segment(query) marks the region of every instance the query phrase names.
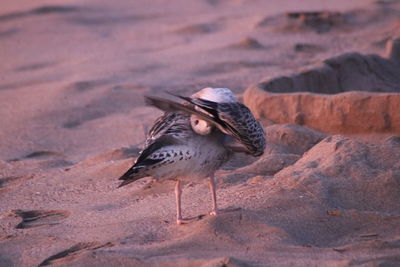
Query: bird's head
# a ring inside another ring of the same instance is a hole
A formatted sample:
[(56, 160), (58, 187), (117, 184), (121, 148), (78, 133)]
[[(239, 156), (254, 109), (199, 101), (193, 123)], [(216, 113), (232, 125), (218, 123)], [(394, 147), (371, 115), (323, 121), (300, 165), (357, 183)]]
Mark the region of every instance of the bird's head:
[(214, 88), (208, 87), (199, 91), (191, 96), (193, 98), (198, 98), (215, 102), (220, 103), (224, 103), (237, 102), (236, 98), (230, 89), (226, 88)]

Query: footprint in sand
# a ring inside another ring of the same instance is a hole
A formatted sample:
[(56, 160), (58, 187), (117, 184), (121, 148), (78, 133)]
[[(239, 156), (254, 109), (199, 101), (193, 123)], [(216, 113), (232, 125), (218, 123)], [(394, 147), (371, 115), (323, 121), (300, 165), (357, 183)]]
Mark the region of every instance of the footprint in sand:
[(47, 62), (38, 62), (36, 63), (25, 65), (20, 66), (14, 69), (14, 71), (19, 72), (34, 71), (39, 70), (50, 67), (57, 65), (55, 63)]
[(84, 26), (106, 26), (118, 24), (125, 24), (129, 25), (130, 24), (139, 22), (146, 19), (150, 19), (155, 17), (157, 15), (149, 16), (134, 15), (116, 16), (104, 16), (104, 14), (94, 15), (88, 16), (87, 14), (77, 17), (77, 16), (69, 20), (73, 23)]
[(110, 247), (114, 245), (110, 242), (104, 243), (103, 244), (98, 242), (81, 242), (65, 250), (51, 256), (47, 258), (41, 263), (40, 262), (39, 266), (45, 266), (53, 264), (57, 264), (70, 262), (74, 260), (76, 256), (84, 252), (96, 250), (101, 248)]
[(324, 49), (322, 46), (314, 44), (304, 43), (298, 43), (294, 45), (293, 50), (296, 52), (311, 53), (315, 53), (324, 51)]
[(204, 23), (202, 24), (198, 24), (188, 25), (176, 30), (175, 33), (182, 34), (190, 35), (193, 34), (205, 34), (214, 32), (219, 29), (218, 28), (216, 24), (208, 23)]
[(33, 174), (27, 174), (29, 175), (15, 176), (11, 176), (0, 178), (0, 193), (11, 189), (15, 189), (18, 184), (19, 184), (24, 180), (26, 180), (34, 178), (37, 175)]
[(66, 166), (73, 165), (73, 163), (67, 160), (65, 155), (59, 152), (53, 151), (49, 151), (43, 150), (45, 151), (35, 151), (19, 158), (10, 159), (9, 162), (15, 162), (25, 160), (39, 160), (40, 162), (40, 167), (43, 168), (53, 168)]
[(83, 80), (74, 82), (65, 87), (65, 92), (67, 95), (85, 93), (90, 94), (94, 90), (103, 90), (100, 97), (96, 97), (84, 104), (70, 108), (65, 109), (49, 114), (50, 118), (59, 117), (63, 122), (61, 127), (68, 129), (73, 129), (83, 125), (88, 122), (103, 118), (108, 116), (126, 112), (129, 111), (134, 103), (141, 103), (141, 99), (137, 97), (137, 90), (143, 90), (148, 88), (146, 87), (135, 84), (120, 84), (111, 78), (104, 78), (106, 79), (90, 80)]
[(15, 227), (18, 229), (24, 229), (37, 227), (47, 225), (53, 225), (58, 224), (69, 216), (70, 212), (65, 210), (15, 210), (14, 213), (22, 218), (22, 222)]
[(14, 184), (23, 177), (15, 176), (10, 176), (12, 177), (8, 177), (0, 178), (0, 191), (10, 185)]
[(53, 151), (47, 151), (43, 150), (45, 151), (37, 151), (30, 153), (23, 157), (25, 159), (31, 158), (52, 157), (61, 157), (61, 158), (65, 157), (65, 155), (61, 153)]
[(84, 80), (75, 82), (68, 86), (67, 87), (68, 90), (73, 90), (79, 92), (85, 92), (92, 89), (97, 88), (102, 86), (107, 85), (111, 83), (111, 81), (104, 79), (99, 79), (95, 80)]
[(27, 17), (32, 16), (42, 15), (53, 14), (58, 14), (76, 12), (80, 10), (78, 7), (72, 6), (62, 6), (50, 5), (48, 6), (44, 6), (36, 8), (31, 10), (25, 11), (16, 12), (5, 14), (0, 16), (0, 22), (3, 22), (18, 19)]
[(0, 38), (8, 38), (13, 35), (21, 31), (17, 28), (13, 27), (12, 28), (8, 28), (10, 29), (0, 31)]
[(73, 129), (78, 127), (88, 122), (108, 116), (107, 115), (105, 112), (95, 109), (91, 110), (88, 110), (87, 113), (84, 113), (80, 115), (77, 115), (78, 118), (76, 118), (68, 120), (62, 124), (62, 127), (66, 129)]

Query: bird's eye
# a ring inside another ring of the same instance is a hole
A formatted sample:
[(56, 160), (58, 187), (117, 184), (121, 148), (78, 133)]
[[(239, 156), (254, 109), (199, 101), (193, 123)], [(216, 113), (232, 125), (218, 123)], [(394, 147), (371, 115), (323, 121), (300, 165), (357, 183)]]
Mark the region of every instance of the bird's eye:
[(195, 120), (194, 123), (196, 125), (200, 124), (199, 123), (199, 120)]

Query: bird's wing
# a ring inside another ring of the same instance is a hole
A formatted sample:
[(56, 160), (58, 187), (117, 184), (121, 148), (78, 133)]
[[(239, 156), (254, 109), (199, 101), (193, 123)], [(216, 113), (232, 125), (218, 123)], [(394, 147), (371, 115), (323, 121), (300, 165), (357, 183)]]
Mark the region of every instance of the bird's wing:
[(186, 113), (187, 114), (194, 114), (198, 116), (200, 118), (204, 120), (209, 122), (218, 127), (214, 116), (203, 111), (200, 111), (196, 110), (194, 105), (185, 105), (168, 99), (152, 96), (145, 96), (146, 104), (153, 106), (157, 108), (166, 112), (171, 112), (182, 111)]
[(247, 152), (255, 156), (259, 156), (262, 155), (265, 148), (265, 134), (263, 129), (259, 123), (254, 117), (249, 109), (244, 105), (238, 102), (220, 103), (215, 102), (202, 99), (192, 98), (175, 95), (191, 104), (192, 105), (186, 105), (166, 99), (155, 97), (151, 97), (147, 96), (147, 103), (160, 109), (169, 111), (176, 110), (180, 110), (187, 113), (195, 115), (202, 119), (211, 123), (224, 133), (232, 136), (241, 144), (246, 148)]
[(193, 99), (192, 103), (217, 117), (218, 121), (222, 121), (227, 134), (232, 135), (238, 142), (242, 144), (248, 149), (249, 153), (255, 156), (259, 156), (263, 154), (265, 147), (265, 134), (263, 129), (259, 122), (254, 117), (249, 109), (244, 105), (238, 102), (218, 103), (201, 99)]
[(156, 120), (156, 122), (150, 130), (146, 142), (145, 148), (141, 151), (139, 156), (131, 168), (118, 179), (121, 180), (125, 180), (118, 186), (121, 187), (146, 176), (146, 169), (165, 160), (165, 154), (159, 151), (162, 148), (166, 146), (182, 144), (187, 140), (192, 132), (188, 115), (179, 111), (177, 112), (168, 112)]
[(158, 138), (164, 135), (171, 136), (181, 140), (186, 140), (190, 134), (191, 129), (189, 121), (189, 118), (187, 114), (183, 112), (177, 112), (176, 108), (175, 112), (167, 111), (160, 117), (155, 121), (152, 127), (149, 131), (146, 142), (146, 146), (148, 145)]

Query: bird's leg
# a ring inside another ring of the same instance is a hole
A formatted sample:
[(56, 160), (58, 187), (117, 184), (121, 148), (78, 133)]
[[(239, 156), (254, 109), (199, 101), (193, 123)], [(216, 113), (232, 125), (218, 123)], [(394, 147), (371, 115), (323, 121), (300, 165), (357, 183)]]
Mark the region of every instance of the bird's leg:
[(182, 191), (181, 187), (180, 180), (177, 180), (175, 188), (176, 201), (177, 217), (177, 224), (182, 224), (183, 222), (181, 212), (181, 197)]
[(209, 178), (209, 180), (210, 190), (212, 194), (213, 208), (211, 212), (210, 211), (210, 215), (217, 215), (218, 213), (217, 204), (216, 191), (216, 187), (215, 182), (214, 175), (211, 175)]
[(195, 217), (183, 219), (181, 213), (181, 199), (182, 191), (181, 184), (180, 180), (177, 180), (175, 188), (176, 200), (177, 218), (176, 220), (178, 225), (185, 224), (201, 219), (204, 215), (200, 215)]

